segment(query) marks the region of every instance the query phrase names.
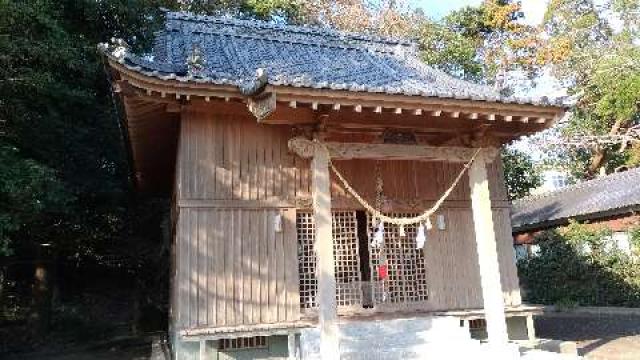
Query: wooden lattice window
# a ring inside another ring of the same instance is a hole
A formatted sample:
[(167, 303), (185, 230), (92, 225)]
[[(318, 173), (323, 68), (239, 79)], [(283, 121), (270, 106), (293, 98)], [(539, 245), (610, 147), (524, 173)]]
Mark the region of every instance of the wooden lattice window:
[[(357, 223), (355, 211), (333, 211), (332, 220), (336, 285), (336, 301), (338, 306), (342, 307), (362, 304), (361, 278), (358, 245)], [(299, 212), (297, 214), (298, 249), (300, 289), (300, 302), (303, 309), (315, 308), (318, 304), (316, 298), (317, 291), (316, 268), (316, 256), (314, 251), (315, 231), (313, 216), (312, 212)]]
[(316, 297), (317, 289), (317, 281), (315, 272), (316, 266), (316, 258), (314, 250), (314, 235), (315, 231), (312, 213), (308, 212), (297, 212), (297, 217), (296, 221), (298, 245), (300, 305), (304, 309), (308, 309), (317, 307)]
[[(371, 246), (371, 238), (374, 232), (371, 216), (367, 215), (367, 226), (369, 237), (370, 264), (372, 276), (372, 293), (374, 306), (382, 304), (394, 304), (426, 301), (428, 297), (424, 254), (422, 249), (416, 249), (416, 242), (417, 226), (405, 226), (405, 236), (401, 237), (398, 226), (385, 223), (385, 235), (384, 248)], [(378, 268), (381, 262), (383, 251), (386, 256), (388, 267), (388, 274), (386, 279), (380, 279)], [(396, 217), (405, 216), (410, 217), (416, 214), (391, 213), (390, 216)]]
[(221, 339), (219, 342), (218, 349), (222, 351), (240, 350), (249, 349), (267, 348), (267, 336), (256, 336), (254, 337), (244, 337), (229, 339)]
[(486, 320), (484, 319), (473, 319), (469, 320), (469, 329), (471, 330), (475, 330), (486, 329)]

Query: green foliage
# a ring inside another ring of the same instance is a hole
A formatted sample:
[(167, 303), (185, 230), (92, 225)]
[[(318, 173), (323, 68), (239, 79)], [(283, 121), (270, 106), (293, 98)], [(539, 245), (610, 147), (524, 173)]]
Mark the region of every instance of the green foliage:
[(632, 251), (638, 256), (640, 256), (640, 227), (636, 227), (630, 231), (630, 244), (632, 248)]
[(13, 239), (13, 235), (26, 227), (36, 226), (43, 221), (43, 218), (56, 218), (66, 213), (69, 202), (73, 201), (73, 196), (67, 192), (53, 170), (35, 161), (22, 158), (16, 148), (0, 147), (0, 256), (11, 254), (10, 244)]
[(477, 46), (475, 40), (442, 24), (428, 21), (421, 25), (418, 31), (418, 40), (421, 51), (421, 59), (426, 63), (442, 70), (455, 77), (471, 80), (480, 80), (483, 68), (477, 56)]
[[(563, 131), (565, 136), (597, 136), (622, 134), (630, 127), (638, 124), (640, 111), (640, 39), (638, 29), (640, 22), (639, 2), (635, 0), (609, 0), (598, 6), (591, 0), (552, 0), (549, 5), (543, 27), (545, 35), (543, 45), (537, 55), (543, 65), (552, 67), (556, 76), (570, 86), (569, 91), (577, 100), (575, 115)], [(578, 172), (592, 178), (602, 166), (610, 171), (625, 162), (629, 165), (637, 164), (631, 147), (624, 147), (620, 144), (605, 146), (594, 144), (589, 144), (579, 153), (569, 153), (577, 156), (577, 163), (582, 165)], [(607, 19), (612, 17), (617, 17), (623, 20), (621, 29), (614, 30)], [(588, 162), (583, 159), (584, 155), (588, 155)]]
[(530, 158), (527, 154), (519, 150), (506, 147), (502, 152), (502, 159), (504, 167), (504, 178), (510, 200), (518, 199), (529, 195), (530, 191), (538, 187), (542, 184), (542, 177)]
[(177, 10), (183, 10), (201, 14), (214, 15), (230, 15), (243, 18), (256, 18), (264, 20), (268, 20), (292, 23), (300, 23), (305, 21), (305, 16), (309, 15), (309, 9), (306, 8), (306, 2), (302, 0), (225, 0), (221, 1), (199, 0), (191, 0), (187, 1), (173, 1), (164, 6)]
[[(536, 256), (522, 260), (518, 264), (520, 279), (527, 291), (527, 301), (534, 303), (549, 304), (571, 304), (585, 306), (615, 306), (636, 307), (640, 306), (640, 269), (635, 259), (615, 249), (608, 249), (606, 244), (609, 231), (592, 231), (584, 225), (573, 223), (566, 228), (556, 231), (548, 231), (538, 236), (539, 251)], [(592, 251), (586, 251), (587, 245)]]

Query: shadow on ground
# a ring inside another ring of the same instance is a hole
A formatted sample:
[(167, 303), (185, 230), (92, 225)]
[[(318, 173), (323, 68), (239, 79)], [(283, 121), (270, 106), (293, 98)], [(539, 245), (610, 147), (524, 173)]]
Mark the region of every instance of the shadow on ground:
[(69, 345), (64, 348), (51, 351), (44, 349), (34, 352), (10, 354), (6, 354), (2, 359), (15, 360), (19, 359), (24, 360), (83, 360), (87, 359), (104, 360), (167, 360), (171, 359), (166, 336), (163, 334), (157, 333), (138, 337), (126, 337), (111, 339), (111, 340), (82, 345), (78, 344), (74, 345)]
[(590, 360), (635, 360), (640, 359), (640, 316), (613, 315), (601, 314), (588, 314), (554, 313), (537, 317), (535, 322), (537, 337), (573, 341), (577, 342), (579, 354)]

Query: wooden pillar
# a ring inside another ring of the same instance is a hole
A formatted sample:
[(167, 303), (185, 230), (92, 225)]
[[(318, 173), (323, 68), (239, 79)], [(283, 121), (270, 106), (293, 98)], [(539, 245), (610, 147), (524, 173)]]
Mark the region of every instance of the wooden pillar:
[(312, 169), (312, 193), (315, 228), (315, 249), (317, 260), (317, 277), (318, 289), (317, 298), (319, 306), (320, 348), (321, 359), (325, 360), (334, 359), (339, 359), (339, 337), (337, 323), (336, 287), (332, 228), (331, 199), (330, 189), (329, 154), (326, 148), (316, 144), (311, 165)]
[(536, 337), (534, 323), (533, 315), (529, 314), (526, 318), (526, 322), (528, 339), (530, 341), (535, 341)]
[(206, 340), (202, 339), (200, 339), (199, 342), (199, 360), (206, 360), (207, 350), (207, 344)]
[(506, 344), (508, 340), (503, 292), (502, 291), (494, 225), (492, 217), (492, 211), (486, 165), (490, 157), (489, 153), (498, 154), (494, 149), (483, 149), (469, 169), (469, 183), (471, 190), (471, 201), (481, 283), (489, 343), (496, 345)]
[(299, 359), (298, 348), (297, 334), (295, 333), (289, 333), (288, 336), (288, 360), (297, 360)]

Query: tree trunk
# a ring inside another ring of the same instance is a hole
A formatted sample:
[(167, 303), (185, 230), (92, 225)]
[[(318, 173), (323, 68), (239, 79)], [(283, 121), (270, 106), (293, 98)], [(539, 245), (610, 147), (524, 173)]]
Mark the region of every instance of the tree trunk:
[[(607, 158), (607, 150), (602, 148), (598, 146), (594, 152), (591, 158), (590, 164), (587, 170), (587, 178), (593, 178), (599, 173), (599, 169), (604, 165)], [(608, 135), (617, 135), (620, 131), (620, 129), (625, 121), (622, 119), (618, 119), (614, 124), (610, 130)]]
[(32, 290), (33, 302), (33, 306), (30, 318), (31, 328), (35, 336), (40, 336), (46, 334), (49, 330), (51, 319), (51, 295), (50, 278), (48, 248), (39, 245), (37, 260), (36, 258), (34, 277), (34, 282)]
[(606, 159), (607, 151), (599, 147), (594, 151), (594, 154), (592, 155), (590, 163), (587, 169), (587, 178), (590, 179), (596, 177), (599, 172), (599, 170), (603, 165)]
[(0, 266), (0, 312), (4, 312), (4, 310), (5, 310), (3, 305), (5, 304), (4, 299), (4, 294), (5, 274), (5, 268), (4, 266)]
[(139, 279), (135, 279), (135, 286), (133, 290), (132, 309), (132, 316), (131, 331), (132, 335), (136, 336), (140, 334), (141, 309), (141, 301), (140, 286), (138, 283)]

